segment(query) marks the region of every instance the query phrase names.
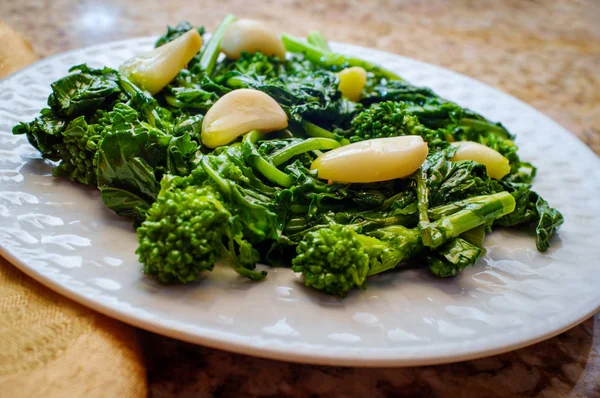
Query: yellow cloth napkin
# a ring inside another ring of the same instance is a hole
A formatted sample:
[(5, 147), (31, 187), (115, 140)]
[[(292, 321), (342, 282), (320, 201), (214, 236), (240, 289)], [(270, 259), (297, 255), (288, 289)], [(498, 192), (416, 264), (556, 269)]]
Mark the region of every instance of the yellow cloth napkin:
[[(92, 311), (57, 294), (27, 276), (0, 257), (0, 397), (142, 397), (147, 395), (146, 375), (140, 348), (133, 328)], [(16, 70), (36, 59), (30, 45), (16, 32), (0, 20), (0, 77)]]
[(30, 45), (27, 41), (23, 39), (19, 33), (14, 30), (7, 24), (0, 20), (0, 78), (19, 69), (28, 64), (34, 62), (37, 58)]

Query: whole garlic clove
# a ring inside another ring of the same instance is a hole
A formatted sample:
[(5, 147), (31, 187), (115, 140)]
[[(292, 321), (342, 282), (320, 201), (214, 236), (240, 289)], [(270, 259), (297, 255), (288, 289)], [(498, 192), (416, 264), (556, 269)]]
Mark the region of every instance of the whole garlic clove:
[(221, 44), (221, 49), (229, 59), (240, 59), (242, 51), (252, 54), (259, 51), (266, 55), (274, 55), (283, 60), (285, 57), (286, 51), (280, 36), (267, 25), (258, 21), (247, 19), (240, 19), (229, 26), (223, 37)]
[(157, 48), (146, 54), (134, 57), (126, 61), (119, 67), (119, 71), (139, 87), (153, 94), (157, 93), (169, 83), (187, 64), (201, 48), (203, 40), (196, 29), (192, 29), (174, 40)]
[(282, 129), (288, 126), (287, 115), (275, 100), (263, 92), (250, 89), (237, 89), (223, 96), (208, 110), (203, 120), (201, 138), (204, 145), (210, 148), (226, 145), (233, 141), (238, 137), (252, 130), (258, 130), (262, 132), (268, 132)]
[(475, 161), (486, 166), (486, 169), (489, 176), (496, 179), (501, 179), (510, 172), (511, 168), (508, 159), (498, 152), (489, 147), (476, 142), (466, 141), (459, 141), (451, 143), (451, 145), (459, 148), (451, 159), (452, 161), (469, 160)]
[(319, 178), (340, 182), (351, 183), (365, 183), (385, 181), (409, 176), (421, 166), (428, 154), (428, 146), (420, 136), (402, 136), (396, 137), (372, 139), (354, 143), (334, 149), (318, 157), (311, 165), (311, 169), (317, 169)]

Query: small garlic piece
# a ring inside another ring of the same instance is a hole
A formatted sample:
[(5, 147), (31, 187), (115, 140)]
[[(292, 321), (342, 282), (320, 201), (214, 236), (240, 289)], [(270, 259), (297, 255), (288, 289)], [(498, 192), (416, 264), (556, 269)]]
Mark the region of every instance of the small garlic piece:
[(344, 97), (353, 101), (358, 101), (367, 82), (367, 73), (365, 69), (359, 66), (355, 66), (344, 69), (338, 73), (339, 80), (338, 88)]
[(451, 145), (459, 148), (451, 159), (452, 161), (471, 160), (485, 165), (489, 176), (496, 179), (501, 179), (510, 172), (511, 168), (508, 159), (498, 152), (489, 147), (475, 142), (467, 141), (459, 141), (451, 143)]
[(354, 143), (331, 150), (318, 157), (311, 165), (311, 169), (317, 169), (319, 178), (337, 182), (358, 183), (365, 183), (385, 181), (409, 176), (419, 168), (429, 153), (427, 145), (420, 136), (400, 136), (396, 137), (372, 139)]
[(155, 49), (148, 53), (134, 57), (126, 61), (119, 67), (119, 71), (139, 87), (153, 94), (157, 93), (169, 83), (187, 64), (201, 48), (203, 40), (196, 29), (192, 29), (187, 32), (176, 39)]
[(226, 145), (233, 141), (238, 137), (253, 130), (258, 130), (262, 132), (268, 132), (282, 129), (287, 127), (288, 123), (287, 115), (276, 101), (268, 95), (260, 91), (249, 89), (237, 89), (223, 96), (208, 110), (203, 120), (201, 138), (204, 145), (210, 148)]
[(229, 59), (240, 59), (242, 51), (252, 54), (259, 51), (266, 55), (274, 55), (283, 60), (285, 59), (286, 51), (280, 36), (267, 25), (258, 21), (247, 19), (240, 19), (230, 25), (227, 29), (223, 37), (221, 44), (221, 49)]

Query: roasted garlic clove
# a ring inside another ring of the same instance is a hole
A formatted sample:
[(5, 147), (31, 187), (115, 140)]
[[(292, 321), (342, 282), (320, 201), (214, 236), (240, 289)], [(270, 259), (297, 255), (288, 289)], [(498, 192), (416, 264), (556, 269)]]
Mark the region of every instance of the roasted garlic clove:
[(258, 21), (247, 19), (240, 19), (229, 26), (223, 37), (221, 44), (221, 49), (229, 59), (236, 59), (240, 58), (243, 51), (251, 54), (259, 51), (266, 55), (274, 55), (283, 60), (285, 59), (285, 49), (280, 36), (267, 25)]
[(417, 170), (424, 161), (428, 153), (427, 145), (420, 136), (401, 136), (397, 137), (372, 139), (354, 143), (334, 149), (318, 157), (311, 165), (311, 169), (317, 169), (319, 178), (340, 182), (355, 183), (366, 183), (384, 181), (407, 177)]
[(201, 138), (204, 145), (211, 148), (228, 144), (240, 136), (252, 130), (258, 130), (262, 132), (268, 132), (285, 128), (288, 124), (287, 115), (276, 101), (266, 94), (260, 91), (248, 89), (239, 89), (231, 92), (220, 98), (207, 112), (203, 121)]

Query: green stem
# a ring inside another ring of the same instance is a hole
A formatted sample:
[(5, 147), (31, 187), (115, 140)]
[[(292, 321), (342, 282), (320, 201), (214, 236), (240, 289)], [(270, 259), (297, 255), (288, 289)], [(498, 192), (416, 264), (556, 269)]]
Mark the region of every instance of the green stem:
[(404, 80), (392, 72), (358, 58), (344, 56), (344, 55), (326, 51), (312, 44), (308, 43), (288, 34), (283, 34), (281, 38), (287, 51), (295, 53), (303, 53), (309, 61), (319, 64), (326, 67), (334, 67), (357, 66), (363, 67), (366, 70), (380, 74), (389, 80)]
[(229, 25), (237, 19), (232, 15), (230, 14), (226, 16), (218, 27), (214, 32), (200, 55), (199, 66), (210, 76), (214, 69), (218, 55), (220, 54), (220, 47), (223, 36)]
[(305, 120), (302, 120), (301, 124), (307, 135), (314, 138), (327, 138), (333, 140), (338, 140), (339, 142), (342, 146), (347, 145), (351, 142), (345, 138), (339, 140), (335, 134), (312, 123)]
[[(411, 229), (398, 225), (394, 225), (375, 231), (374, 236), (359, 235), (359, 239), (366, 245), (366, 249), (369, 254), (374, 254), (382, 251), (377, 249), (382, 243), (387, 247), (387, 256), (382, 256), (380, 261), (371, 264), (367, 276), (375, 275), (397, 267), (399, 263), (412, 257), (423, 248), (419, 231), (418, 229)], [(386, 237), (391, 240), (386, 242)], [(369, 253), (371, 251), (376, 253)]]
[(307, 42), (312, 45), (323, 50), (324, 51), (331, 51), (328, 43), (325, 37), (318, 31), (311, 31), (307, 36)]
[(223, 193), (230, 197), (231, 197), (231, 189), (228, 183), (221, 177), (217, 171), (213, 169), (209, 163), (208, 156), (203, 156), (200, 162), (201, 165), (204, 170), (209, 176), (219, 187)]
[(425, 171), (422, 166), (416, 173), (417, 189), (417, 203), (419, 214), (419, 222), (425, 224), (429, 222), (428, 214), (429, 200), (429, 189), (426, 183), (426, 178)]
[(285, 188), (292, 186), (294, 181), (292, 177), (278, 169), (277, 167), (270, 163), (262, 157), (254, 145), (263, 135), (257, 130), (254, 130), (244, 136), (242, 144), (246, 146), (250, 153), (248, 160), (254, 168), (261, 172), (262, 175), (270, 181)]
[(336, 139), (335, 134), (316, 125), (312, 123), (305, 120), (301, 121), (302, 126), (310, 137), (319, 137), (331, 139)]
[(478, 131), (487, 131), (492, 132), (496, 135), (508, 139), (512, 139), (511, 135), (506, 129), (499, 125), (486, 120), (478, 120), (470, 118), (463, 118), (460, 122), (459, 126), (466, 128), (470, 128), (474, 129)]
[(428, 215), (430, 219), (435, 220), (448, 216), (462, 210), (466, 209), (475, 208), (479, 206), (482, 200), (484, 200), (490, 195), (482, 195), (469, 198), (459, 201), (451, 203), (446, 205), (438, 206), (434, 208), (428, 210)]
[(364, 221), (357, 223), (363, 227), (363, 228), (368, 229), (373, 226), (378, 228), (395, 225), (405, 226), (408, 225), (415, 225), (415, 217), (410, 215), (405, 215), (399, 214), (394, 216), (379, 218), (370, 218), (367, 216), (363, 217)]
[(233, 89), (246, 88), (249, 86), (249, 80), (250, 79), (245, 76), (234, 76), (227, 78), (224, 85), (229, 88)]
[(461, 210), (453, 214), (433, 222), (420, 224), (422, 241), (425, 245), (432, 248), (436, 248), (450, 239), (458, 236), (463, 233), (481, 225), (488, 223), (513, 211), (516, 203), (514, 198), (509, 192), (502, 192), (482, 197), (478, 204), (474, 204), (471, 208)]
[(483, 249), (483, 245), (486, 231), (484, 225), (481, 225), (468, 231), (460, 235), (460, 239), (461, 238), (480, 249)]
[(228, 236), (228, 251), (223, 245), (223, 256), (227, 262), (230, 267), (237, 273), (242, 276), (253, 281), (260, 281), (264, 279), (267, 275), (267, 271), (259, 271), (261, 272), (254, 271), (245, 267), (239, 262), (235, 248), (235, 242), (229, 231)]
[[(134, 84), (127, 78), (121, 75), (119, 81), (120, 86), (130, 97), (134, 97), (135, 95), (148, 96), (153, 97), (147, 92), (142, 90)], [(144, 107), (144, 114), (150, 125), (156, 128), (156, 121), (161, 119), (158, 114), (155, 109), (150, 110)]]
[(262, 137), (263, 135), (260, 131), (256, 130), (252, 130), (243, 137), (243, 142), (245, 142), (253, 144), (257, 143)]
[(328, 150), (336, 148), (340, 146), (339, 142), (335, 140), (326, 138), (310, 138), (301, 142), (293, 144), (280, 150), (275, 152), (268, 158), (274, 166), (278, 166), (284, 163), (293, 157), (313, 150)]

